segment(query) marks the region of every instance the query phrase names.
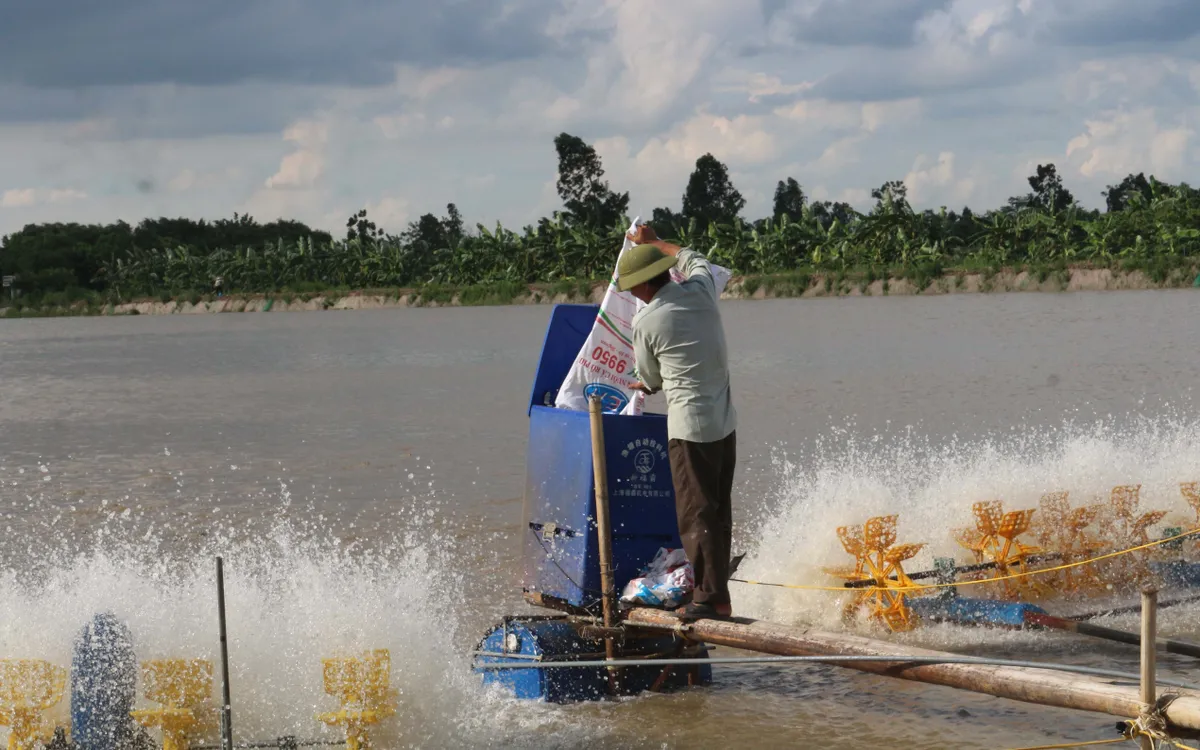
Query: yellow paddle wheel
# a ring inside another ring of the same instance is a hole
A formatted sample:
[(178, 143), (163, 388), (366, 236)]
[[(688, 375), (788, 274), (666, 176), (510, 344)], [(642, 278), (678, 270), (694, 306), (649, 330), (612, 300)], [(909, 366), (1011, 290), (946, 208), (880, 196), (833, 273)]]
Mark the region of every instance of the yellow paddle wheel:
[(200, 659), (166, 659), (143, 662), (142, 667), (143, 691), (146, 698), (159, 705), (154, 708), (132, 711), (131, 716), (144, 727), (157, 727), (162, 730), (162, 750), (188, 750), (192, 739), (207, 726), (200, 711), (211, 696), (213, 668), (211, 662)]
[[(1118, 550), (1130, 549), (1150, 543), (1149, 528), (1161, 521), (1168, 511), (1156, 510), (1138, 514), (1141, 485), (1124, 485), (1113, 487), (1108, 504), (1099, 515), (1097, 523), (1099, 533), (1109, 549)], [(1152, 550), (1140, 550), (1103, 561), (1103, 573), (1105, 580), (1114, 585), (1119, 583), (1137, 587), (1156, 579), (1149, 565), (1152, 558)]]
[(1005, 513), (1000, 500), (973, 503), (972, 509), (976, 522), (976, 527), (957, 530), (956, 536), (959, 544), (973, 553), (976, 563), (990, 563), (992, 567), (978, 572), (974, 580), (1005, 579), (999, 581), (1003, 593), (1002, 598), (1010, 600), (1026, 600), (1040, 598), (1051, 590), (1031, 576), (1007, 579), (1008, 576), (1029, 571), (1029, 557), (1041, 552), (1040, 548), (1020, 542), (1019, 537), (1029, 531), (1035, 509), (1016, 510)]
[(9, 727), (7, 750), (33, 750), (40, 747), (51, 736), (52, 730), (41, 715), (60, 702), (64, 695), (67, 673), (62, 668), (44, 661), (31, 659), (0, 659), (0, 726)]
[[(1190, 507), (1194, 513), (1197, 521), (1191, 526), (1189, 530), (1200, 528), (1200, 482), (1185, 482), (1180, 484), (1180, 491), (1185, 501)], [(1195, 536), (1185, 540), (1187, 548), (1194, 553), (1200, 550), (1200, 536)]]
[(323, 673), (325, 692), (341, 702), (341, 710), (320, 714), (315, 718), (329, 725), (342, 727), (345, 733), (347, 750), (365, 750), (372, 747), (367, 728), (395, 714), (397, 709), (397, 692), (390, 687), (390, 652), (385, 649), (379, 649), (354, 657), (323, 658)]
[[(1042, 497), (1039, 508), (1038, 520), (1034, 523), (1034, 532), (1043, 551), (1057, 554), (1056, 564), (1068, 565), (1092, 558), (1101, 553), (1105, 546), (1103, 541), (1088, 533), (1087, 528), (1094, 523), (1102, 509), (1097, 505), (1071, 507), (1068, 491), (1048, 493)], [(1102, 590), (1105, 586), (1096, 565), (1091, 564), (1070, 568), (1041, 576), (1042, 582), (1067, 595), (1078, 595)]]
[(903, 562), (914, 557), (924, 548), (924, 544), (896, 544), (896, 515), (869, 518), (862, 527), (843, 526), (836, 530), (846, 552), (856, 559), (855, 568), (827, 569), (829, 573), (849, 581), (870, 582), (871, 586), (856, 593), (843, 610), (844, 619), (852, 619), (859, 610), (865, 608), (872, 620), (882, 623), (892, 630), (900, 632), (910, 630), (917, 625), (917, 618), (907, 605), (905, 597), (914, 593), (905, 589), (915, 584), (903, 571)]

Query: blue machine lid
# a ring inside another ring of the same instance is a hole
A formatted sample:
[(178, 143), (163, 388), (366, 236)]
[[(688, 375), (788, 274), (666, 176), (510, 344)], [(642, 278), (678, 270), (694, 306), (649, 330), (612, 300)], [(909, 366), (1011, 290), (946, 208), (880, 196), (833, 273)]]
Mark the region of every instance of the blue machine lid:
[(545, 336), (531, 393), (528, 414), (534, 406), (553, 406), (558, 390), (592, 329), (601, 306), (593, 304), (558, 304), (553, 307)]

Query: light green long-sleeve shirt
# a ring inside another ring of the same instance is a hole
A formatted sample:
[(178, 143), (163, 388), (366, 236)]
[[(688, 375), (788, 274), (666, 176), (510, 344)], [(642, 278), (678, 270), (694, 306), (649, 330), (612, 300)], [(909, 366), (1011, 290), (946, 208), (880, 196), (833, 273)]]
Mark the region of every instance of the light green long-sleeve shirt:
[(668, 438), (695, 442), (715, 442), (728, 436), (736, 427), (736, 413), (732, 402), (725, 336), (717, 305), (718, 296), (713, 278), (704, 257), (691, 249), (685, 248), (679, 252), (677, 266), (687, 279), (681, 283), (671, 282), (659, 290), (651, 302), (635, 315), (632, 323), (634, 348), (638, 375), (643, 384), (654, 391), (664, 389), (668, 408)]

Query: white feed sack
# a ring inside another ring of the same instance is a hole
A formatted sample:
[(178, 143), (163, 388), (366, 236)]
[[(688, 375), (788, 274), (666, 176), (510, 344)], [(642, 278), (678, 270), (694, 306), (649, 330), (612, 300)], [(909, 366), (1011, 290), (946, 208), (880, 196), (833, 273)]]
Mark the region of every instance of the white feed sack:
[[(560, 388), (555, 403), (556, 407), (584, 411), (588, 409), (588, 399), (594, 394), (601, 397), (604, 412), (628, 415), (642, 414), (644, 394), (632, 391), (629, 386), (638, 380), (632, 342), (632, 319), (644, 304), (630, 293), (618, 291), (615, 270), (590, 334)], [(732, 275), (729, 270), (709, 263), (719, 295)], [(670, 272), (674, 281), (681, 282), (685, 277), (674, 267)], [(622, 254), (634, 245), (626, 236), (621, 250)], [(633, 232), (640, 222), (636, 217), (628, 231)]]

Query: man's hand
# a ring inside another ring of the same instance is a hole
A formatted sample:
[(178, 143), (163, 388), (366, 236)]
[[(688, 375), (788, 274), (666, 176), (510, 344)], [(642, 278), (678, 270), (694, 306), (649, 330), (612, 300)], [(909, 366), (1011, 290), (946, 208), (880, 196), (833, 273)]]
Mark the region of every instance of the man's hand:
[(658, 239), (652, 227), (648, 224), (640, 224), (634, 231), (629, 233), (628, 237), (632, 243), (636, 245), (645, 244), (654, 244)]
[(631, 390), (640, 392), (647, 395), (651, 395), (651, 390), (640, 381), (635, 381), (629, 385)]
[(659, 239), (653, 229), (649, 224), (643, 224), (638, 226), (634, 231), (627, 234), (627, 238), (635, 245), (648, 244), (656, 246), (666, 254), (672, 256), (677, 256), (681, 248), (678, 245)]

